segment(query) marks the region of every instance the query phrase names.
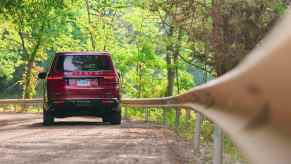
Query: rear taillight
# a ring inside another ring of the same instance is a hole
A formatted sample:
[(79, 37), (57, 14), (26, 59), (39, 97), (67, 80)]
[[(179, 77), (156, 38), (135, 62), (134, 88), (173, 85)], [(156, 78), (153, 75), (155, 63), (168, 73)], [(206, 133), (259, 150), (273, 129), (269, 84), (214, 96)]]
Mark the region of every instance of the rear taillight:
[(65, 93), (65, 90), (66, 82), (64, 78), (64, 74), (62, 73), (54, 73), (50, 74), (47, 78), (47, 83), (48, 95), (53, 99), (57, 98), (61, 96)]
[(46, 80), (60, 80), (64, 79), (64, 76), (50, 76), (46, 78), (48, 79)]
[(111, 76), (104, 76), (100, 79), (99, 80), (99, 84), (102, 86), (108, 86), (117, 87), (115, 86), (119, 83), (118, 82), (116, 78), (116, 76), (115, 76), (109, 75)]

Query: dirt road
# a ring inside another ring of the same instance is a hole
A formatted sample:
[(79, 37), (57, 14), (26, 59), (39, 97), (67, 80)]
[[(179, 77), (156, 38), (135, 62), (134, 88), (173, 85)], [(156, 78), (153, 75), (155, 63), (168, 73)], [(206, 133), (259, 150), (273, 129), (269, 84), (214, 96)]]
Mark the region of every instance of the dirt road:
[(75, 164), (103, 163), (110, 164), (120, 163), (125, 164), (135, 164), (139, 163), (146, 164), (165, 164), (188, 163), (192, 163), (191, 146), (183, 141), (179, 140), (168, 130), (155, 125), (129, 122), (124, 123), (116, 126), (104, 124), (94, 118), (73, 118), (61, 120), (57, 120), (57, 123), (51, 127), (43, 127), (41, 124), (41, 116), (32, 114), (0, 114), (0, 163), (7, 164), (58, 164), (62, 163)]

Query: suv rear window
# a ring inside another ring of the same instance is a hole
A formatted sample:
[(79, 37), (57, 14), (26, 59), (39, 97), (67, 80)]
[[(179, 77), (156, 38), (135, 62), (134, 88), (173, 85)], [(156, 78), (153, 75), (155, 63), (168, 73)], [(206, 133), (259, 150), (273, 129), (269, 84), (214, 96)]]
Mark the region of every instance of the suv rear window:
[(108, 70), (112, 70), (112, 64), (111, 60), (108, 56), (104, 55), (63, 55), (58, 57), (56, 68), (57, 71), (65, 72), (80, 71), (91, 71)]

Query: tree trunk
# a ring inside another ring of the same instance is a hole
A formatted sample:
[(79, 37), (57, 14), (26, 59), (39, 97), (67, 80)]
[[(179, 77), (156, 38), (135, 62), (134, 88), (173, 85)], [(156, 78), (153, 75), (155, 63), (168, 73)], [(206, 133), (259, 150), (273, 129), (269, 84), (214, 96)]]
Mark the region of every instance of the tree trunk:
[(23, 98), (27, 99), (31, 99), (33, 96), (35, 92), (35, 88), (36, 86), (34, 76), (35, 76), (33, 72), (33, 68), (35, 61), (35, 57), (36, 59), (37, 52), (39, 48), (41, 40), (41, 36), (40, 36), (36, 45), (31, 55), (28, 55), (29, 57), (26, 67), (24, 86), (24, 91)]
[(172, 59), (172, 55), (171, 53), (173, 52), (168, 52), (166, 57), (167, 67), (167, 85), (166, 96), (171, 96), (173, 95), (174, 87), (174, 83), (176, 74), (175, 67), (173, 65)]
[[(41, 44), (42, 34), (39, 34), (36, 44), (32, 52), (30, 53), (28, 52), (26, 47), (25, 46), (25, 41), (22, 35), (22, 32), (19, 32), (19, 33), (22, 43), (23, 50), (26, 55), (27, 62), (25, 70), (23, 82), (24, 82), (23, 87), (23, 98), (27, 99), (31, 99), (33, 96), (35, 92), (35, 86), (36, 88), (34, 81), (33, 67), (35, 62), (36, 56)], [(42, 25), (42, 29), (43, 31), (43, 27)]]
[(24, 90), (23, 97), (24, 99), (28, 99), (32, 98), (33, 94), (31, 93), (33, 93), (32, 89), (33, 91), (32, 79), (33, 77), (32, 72), (34, 61), (35, 60), (29, 60), (27, 64), (26, 65), (26, 69), (24, 83)]
[[(167, 65), (167, 88), (165, 97), (166, 96), (172, 96), (174, 92), (175, 79), (176, 73), (174, 62), (174, 47), (173, 43), (169, 43), (171, 44), (167, 45), (166, 61)], [(169, 27), (169, 33), (167, 35), (168, 38), (171, 38), (173, 35), (173, 27)]]
[(225, 59), (223, 44), (223, 36), (222, 31), (223, 19), (221, 15), (221, 4), (224, 3), (220, 0), (213, 0), (212, 3), (212, 16), (213, 20), (212, 39), (212, 46), (214, 50), (215, 65), (215, 69), (217, 74), (218, 77), (226, 72), (226, 69), (224, 63)]
[(91, 45), (93, 50), (97, 49), (96, 48), (96, 45), (94, 35), (91, 29), (91, 23), (90, 8), (89, 2), (90, 1), (86, 0), (86, 7), (88, 19), (89, 32), (90, 36)]
[(177, 92), (179, 95), (180, 91), (179, 77), (178, 72), (179, 74), (178, 65), (178, 61), (180, 54), (180, 44), (182, 37), (182, 29), (179, 28), (178, 30), (177, 37), (177, 41), (175, 43), (173, 55), (173, 60), (175, 68), (176, 80)]

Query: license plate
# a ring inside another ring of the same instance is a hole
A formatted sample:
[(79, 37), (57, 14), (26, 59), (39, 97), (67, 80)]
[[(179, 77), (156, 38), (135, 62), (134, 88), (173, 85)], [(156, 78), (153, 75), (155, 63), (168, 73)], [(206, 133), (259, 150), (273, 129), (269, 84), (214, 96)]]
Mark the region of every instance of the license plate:
[(90, 84), (89, 80), (85, 80), (83, 79), (81, 80), (77, 80), (77, 86), (89, 86)]

